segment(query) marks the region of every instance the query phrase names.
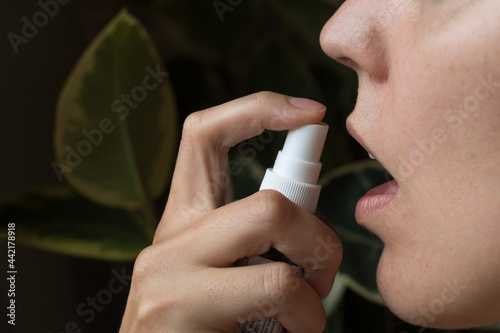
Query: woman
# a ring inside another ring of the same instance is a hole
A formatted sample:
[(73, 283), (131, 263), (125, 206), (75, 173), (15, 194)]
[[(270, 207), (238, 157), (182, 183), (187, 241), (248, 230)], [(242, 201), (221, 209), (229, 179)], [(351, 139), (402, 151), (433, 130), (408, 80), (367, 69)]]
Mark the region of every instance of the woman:
[[(356, 210), (357, 221), (380, 237), (386, 245), (378, 267), (377, 280), (382, 297), (393, 312), (410, 323), (441, 328), (463, 328), (500, 321), (500, 247), (497, 240), (500, 235), (500, 134), (500, 1), (494, 0), (348, 0), (325, 26), (321, 35), (321, 46), (330, 57), (354, 69), (359, 76), (359, 94), (356, 107), (347, 120), (348, 130), (396, 179), (375, 189), (359, 201)], [(226, 170), (228, 149), (242, 140), (260, 134), (264, 129), (281, 130), (322, 120), (326, 107), (313, 101), (266, 92), (253, 95), (193, 114), (186, 121), (169, 200), (152, 246), (142, 252), (136, 263), (131, 290), (121, 332), (234, 332), (239, 322), (255, 313), (275, 317), (291, 332), (321, 332), (326, 320), (320, 301), (330, 290), (342, 256), (341, 245), (313, 270), (306, 271), (299, 284), (291, 268), (283, 263), (234, 268), (236, 259), (262, 254), (273, 246), (295, 262), (311, 257), (320, 239), (339, 244), (336, 234), (321, 221), (273, 191), (262, 191), (248, 198), (224, 206), (223, 188), (210, 179)]]

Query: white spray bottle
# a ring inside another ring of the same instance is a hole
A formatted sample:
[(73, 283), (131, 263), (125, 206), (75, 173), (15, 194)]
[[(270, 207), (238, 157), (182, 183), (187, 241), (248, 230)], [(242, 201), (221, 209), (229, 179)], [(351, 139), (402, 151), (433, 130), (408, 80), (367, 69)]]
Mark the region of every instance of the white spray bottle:
[[(296, 204), (314, 213), (317, 205), (321, 188), (317, 183), (321, 169), (320, 159), (329, 127), (324, 123), (318, 124), (306, 125), (292, 129), (288, 132), (283, 149), (279, 152), (272, 169), (267, 169), (265, 176), (261, 184), (260, 190), (272, 189), (278, 191)], [(238, 333), (281, 333), (285, 331), (281, 324), (274, 318), (266, 318), (261, 320), (246, 322), (238, 326)], [(277, 251), (275, 250), (258, 257), (249, 258), (245, 265), (252, 265), (275, 261), (282, 261), (295, 265)], [(296, 264), (294, 268), (298, 274), (302, 274), (302, 269)]]

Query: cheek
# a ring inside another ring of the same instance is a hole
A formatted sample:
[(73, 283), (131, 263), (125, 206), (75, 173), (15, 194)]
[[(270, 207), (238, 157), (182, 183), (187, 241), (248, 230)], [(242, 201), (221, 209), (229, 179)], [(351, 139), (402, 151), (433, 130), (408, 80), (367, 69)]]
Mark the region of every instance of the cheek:
[[(393, 143), (397, 145), (397, 150), (399, 154), (395, 157), (397, 161), (397, 175), (404, 181), (410, 181), (422, 173), (422, 169), (431, 167), (435, 169), (433, 163), (443, 158), (443, 154), (450, 152), (450, 148), (456, 148), (456, 144), (452, 137), (456, 131), (456, 126), (460, 120), (454, 113), (457, 104), (454, 100), (460, 88), (454, 87), (452, 82), (441, 82), (441, 77), (436, 73), (446, 74), (440, 69), (422, 68), (418, 66), (409, 67), (405, 64), (398, 71), (407, 75), (395, 77), (391, 85), (393, 103), (390, 108), (391, 112), (387, 120), (388, 126), (387, 130), (395, 139)], [(426, 60), (419, 59), (420, 64)], [(416, 58), (414, 63), (419, 64)], [(435, 76), (430, 74), (434, 72)]]
[[(500, 183), (498, 168), (500, 161), (500, 114), (497, 109), (500, 105), (500, 76), (492, 76), (494, 64), (479, 64), (471, 61), (472, 55), (464, 55), (460, 59), (445, 47), (442, 51), (422, 45), (418, 54), (402, 53), (400, 61), (395, 61), (396, 70), (391, 82), (391, 94), (392, 104), (388, 109), (384, 132), (388, 133), (396, 152), (393, 156), (395, 176), (399, 183), (408, 205), (408, 214), (428, 229), (443, 220), (455, 219), (459, 221), (472, 215), (480, 218), (482, 206), (493, 198), (499, 198), (496, 188)], [(453, 226), (444, 224), (441, 231), (445, 231), (444, 227), (451, 227), (453, 232)]]
[[(470, 55), (428, 48), (424, 45), (415, 53), (415, 48), (407, 47), (411, 51), (393, 59), (395, 65), (390, 84), (390, 98), (384, 118), (385, 146), (397, 152), (392, 157), (394, 175), (400, 184), (402, 208), (396, 218), (383, 221), (389, 226), (381, 235), (386, 245), (377, 273), (379, 289), (390, 309), (403, 319), (417, 325), (446, 328), (466, 326), (500, 320), (500, 268), (500, 249), (497, 245), (500, 232), (500, 197), (498, 189), (500, 182), (498, 167), (500, 163), (500, 115), (498, 111), (500, 104), (500, 77), (494, 63), (480, 63), (473, 61)], [(471, 324), (472, 317), (477, 321)]]
[[(497, 52), (489, 46), (485, 51), (484, 41), (473, 44), (466, 49), (457, 49), (457, 45), (463, 45), (463, 36), (455, 34), (450, 37), (437, 37), (414, 46), (407, 40), (398, 52), (394, 51), (389, 87), (390, 91), (390, 102), (387, 108), (384, 131), (392, 138), (390, 143), (395, 146), (398, 153), (394, 158), (398, 166), (396, 172), (402, 179), (411, 181), (420, 177), (438, 177), (453, 175), (467, 167), (466, 172), (478, 173), (471, 162), (481, 163), (491, 161), (491, 156), (499, 156), (500, 140), (497, 134), (500, 130), (500, 72), (498, 68), (499, 47)], [(463, 184), (468, 179), (462, 179)]]

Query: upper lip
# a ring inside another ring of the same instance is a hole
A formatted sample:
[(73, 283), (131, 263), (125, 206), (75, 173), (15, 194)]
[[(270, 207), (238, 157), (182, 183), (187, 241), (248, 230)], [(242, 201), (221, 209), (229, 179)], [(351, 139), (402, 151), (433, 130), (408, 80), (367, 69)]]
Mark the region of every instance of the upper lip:
[(351, 124), (352, 123), (347, 122), (346, 127), (348, 132), (367, 152), (368, 153), (377, 159), (377, 155), (367, 147), (367, 145)]

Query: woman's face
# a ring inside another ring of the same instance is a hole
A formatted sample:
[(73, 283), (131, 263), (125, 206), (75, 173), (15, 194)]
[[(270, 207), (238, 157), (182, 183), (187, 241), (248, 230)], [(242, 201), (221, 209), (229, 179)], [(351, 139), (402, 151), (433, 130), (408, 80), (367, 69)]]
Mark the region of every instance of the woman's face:
[(373, 191), (359, 202), (356, 213), (358, 222), (379, 236), (385, 244), (377, 275), (379, 290), (390, 309), (403, 319), (418, 325), (446, 328), (470, 326), (500, 321), (500, 0), (348, 0), (325, 26), (321, 36), (322, 48), (333, 58), (353, 68), (359, 76), (359, 94), (356, 108), (347, 120), (348, 131), (394, 176), (395, 181)]

